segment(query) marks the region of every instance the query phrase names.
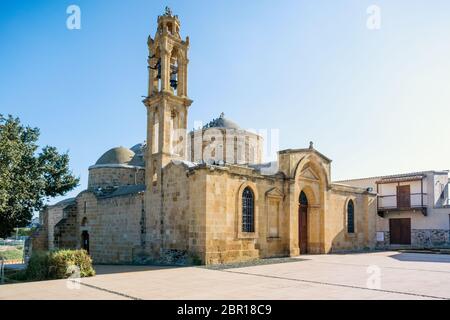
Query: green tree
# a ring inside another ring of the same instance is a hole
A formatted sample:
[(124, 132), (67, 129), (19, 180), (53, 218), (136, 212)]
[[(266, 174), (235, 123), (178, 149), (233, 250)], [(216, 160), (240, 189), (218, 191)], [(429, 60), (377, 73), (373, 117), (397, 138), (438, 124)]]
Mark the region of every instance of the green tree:
[(34, 212), (42, 209), (46, 200), (52, 197), (63, 195), (77, 186), (80, 178), (75, 177), (69, 169), (69, 157), (67, 153), (59, 154), (56, 148), (48, 146), (39, 151), (37, 143), (39, 136), (39, 129), (22, 125), (19, 119), (9, 115), (7, 118), (0, 114), (0, 237), (8, 237), (15, 227), (24, 227), (29, 223)]

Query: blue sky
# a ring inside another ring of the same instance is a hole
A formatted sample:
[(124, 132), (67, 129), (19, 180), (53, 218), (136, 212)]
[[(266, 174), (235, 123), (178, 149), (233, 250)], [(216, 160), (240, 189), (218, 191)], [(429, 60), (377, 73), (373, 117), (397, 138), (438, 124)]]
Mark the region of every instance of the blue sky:
[[(449, 120), (450, 116), (450, 2), (446, 0), (381, 0), (237, 1), (233, 0), (151, 1), (145, 0), (113, 1), (109, 0), (31, 1), (0, 0), (0, 113), (17, 115), (24, 123), (41, 128), (41, 143), (56, 146), (62, 151), (69, 151), (72, 171), (81, 178), (81, 186), (69, 194), (74, 195), (86, 187), (88, 168), (108, 149), (120, 145), (130, 147), (146, 138), (146, 115), (141, 96), (146, 95), (147, 75), (147, 36), (155, 33), (157, 17), (168, 4), (181, 19), (183, 36), (190, 35), (189, 95), (194, 101), (189, 114), (190, 127), (197, 120), (206, 122), (223, 112), (243, 127), (259, 129), (280, 129), (280, 149), (307, 147), (310, 140), (314, 141), (316, 148), (333, 160), (332, 175), (334, 180), (421, 170), (450, 168)], [(81, 30), (67, 30), (66, 25), (66, 8), (73, 3), (81, 8)], [(381, 30), (369, 30), (366, 26), (367, 8), (374, 4), (381, 8)]]

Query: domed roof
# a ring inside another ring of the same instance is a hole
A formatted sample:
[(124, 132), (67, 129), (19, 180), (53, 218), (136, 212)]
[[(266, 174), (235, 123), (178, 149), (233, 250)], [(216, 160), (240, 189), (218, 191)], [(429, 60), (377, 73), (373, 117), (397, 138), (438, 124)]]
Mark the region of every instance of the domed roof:
[(121, 164), (125, 165), (129, 165), (131, 161), (134, 157), (135, 153), (129, 149), (124, 147), (119, 147), (111, 149), (102, 155), (98, 160), (95, 165)]
[(130, 150), (134, 152), (136, 154), (141, 154), (143, 153), (144, 143), (139, 143), (130, 148)]
[(221, 113), (220, 117), (219, 115), (219, 118), (214, 119), (209, 123), (203, 127), (203, 129), (212, 128), (217, 128), (236, 129), (240, 129), (240, 127), (234, 122), (226, 118), (225, 117), (224, 113)]

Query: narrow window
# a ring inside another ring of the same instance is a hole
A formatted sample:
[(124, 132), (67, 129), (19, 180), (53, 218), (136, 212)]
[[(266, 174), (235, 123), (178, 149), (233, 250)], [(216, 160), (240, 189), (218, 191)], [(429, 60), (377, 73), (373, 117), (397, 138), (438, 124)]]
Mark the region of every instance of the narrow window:
[(348, 203), (347, 210), (347, 232), (350, 233), (354, 233), (354, 228), (355, 230), (354, 223), (354, 204), (352, 200), (351, 199)]
[(252, 191), (252, 190), (248, 187), (244, 189), (242, 197), (242, 227), (243, 232), (254, 232), (254, 195)]

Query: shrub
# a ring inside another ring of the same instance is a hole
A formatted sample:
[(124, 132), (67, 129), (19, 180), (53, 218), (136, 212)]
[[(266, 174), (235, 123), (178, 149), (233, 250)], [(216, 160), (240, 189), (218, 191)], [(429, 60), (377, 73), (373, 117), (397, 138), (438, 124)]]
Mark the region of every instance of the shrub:
[(50, 278), (60, 279), (67, 278), (72, 275), (74, 271), (73, 266), (78, 267), (80, 272), (80, 277), (87, 277), (94, 276), (95, 272), (92, 266), (92, 261), (88, 253), (84, 250), (61, 250), (50, 253)]
[(50, 253), (41, 251), (37, 251), (32, 254), (29, 260), (25, 274), (25, 278), (28, 280), (44, 280), (49, 278), (49, 267)]
[(12, 270), (8, 269), (6, 270), (5, 271), (5, 282), (8, 283), (13, 283), (27, 281), (27, 279), (26, 270)]
[(95, 271), (92, 266), (92, 261), (86, 250), (57, 250), (59, 251), (47, 252), (34, 252), (29, 260), (27, 268), (25, 272), (25, 278), (28, 280), (34, 280), (63, 279), (71, 276), (74, 272), (74, 266), (79, 268), (80, 272), (80, 277), (87, 277), (95, 275)]

